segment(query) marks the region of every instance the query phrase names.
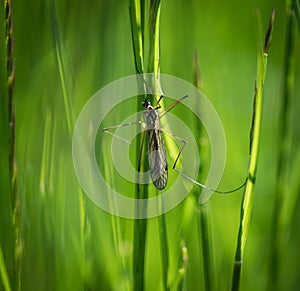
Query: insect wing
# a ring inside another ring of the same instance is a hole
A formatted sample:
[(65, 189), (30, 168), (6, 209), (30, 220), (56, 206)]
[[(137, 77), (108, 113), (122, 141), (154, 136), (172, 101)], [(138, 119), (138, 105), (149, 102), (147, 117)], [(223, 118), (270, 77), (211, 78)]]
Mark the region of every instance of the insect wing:
[(161, 130), (154, 129), (148, 130), (149, 134), (148, 147), (148, 157), (150, 173), (153, 183), (157, 189), (161, 190), (165, 188), (168, 180), (168, 164), (165, 146), (164, 147), (164, 142)]

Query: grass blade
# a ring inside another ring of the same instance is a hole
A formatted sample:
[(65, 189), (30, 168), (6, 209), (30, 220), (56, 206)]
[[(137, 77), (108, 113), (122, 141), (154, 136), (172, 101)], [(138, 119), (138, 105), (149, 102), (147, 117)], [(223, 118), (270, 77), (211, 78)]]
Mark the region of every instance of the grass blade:
[[(148, 27), (149, 35), (149, 47), (148, 64), (147, 68), (148, 72), (154, 73), (157, 78), (157, 81), (153, 80), (152, 86), (157, 89), (157, 84), (159, 81), (160, 65), (159, 61), (160, 55), (160, 14), (161, 0), (150, 0), (149, 17), (149, 29)], [(169, 261), (169, 252), (167, 231), (166, 222), (166, 217), (163, 211), (163, 214), (158, 217), (159, 235), (161, 248), (162, 272), (162, 279), (164, 290), (171, 290), (168, 283)], [(164, 208), (163, 201), (161, 202), (161, 207)], [(155, 94), (157, 90), (154, 90)]]
[[(133, 49), (135, 66), (136, 73), (144, 73), (144, 21), (145, 23), (144, 14), (144, 1), (135, 0), (131, 0), (129, 5)], [(133, 256), (133, 290), (135, 291), (144, 290), (144, 280), (145, 258), (146, 245), (147, 225), (147, 219), (138, 219), (134, 221)], [(137, 144), (142, 146), (138, 147), (136, 152), (137, 168), (138, 172), (142, 172), (147, 166), (147, 156), (142, 154), (146, 152), (144, 140), (141, 135), (137, 135)], [(148, 185), (136, 183), (136, 199), (147, 199), (148, 195)], [(140, 101), (138, 98), (137, 103), (137, 111), (140, 107)], [(146, 209), (136, 209), (137, 212), (146, 211)], [(139, 86), (141, 86), (141, 82), (137, 81)]]
[(197, 213), (198, 227), (199, 231), (198, 232), (200, 243), (202, 248), (203, 264), (204, 280), (205, 290), (209, 291), (211, 290), (215, 290), (215, 285), (214, 276), (215, 270), (214, 265), (214, 261), (212, 243), (211, 217), (211, 213), (210, 202), (199, 205)]
[[(137, 73), (144, 73), (145, 65), (147, 61), (147, 72), (156, 74), (159, 81), (159, 30), (160, 8), (160, 0), (152, 0), (147, 7), (145, 1), (138, 1), (132, 0), (130, 3), (130, 13), (133, 49), (134, 53), (135, 68)], [(134, 235), (134, 253), (133, 261), (134, 283), (133, 290), (143, 290), (144, 286), (144, 270), (146, 245), (147, 223), (146, 219), (135, 220)], [(162, 261), (164, 271), (162, 277), (164, 288), (168, 290), (168, 245), (167, 241), (165, 216), (163, 214), (158, 220), (159, 225), (161, 249), (163, 254)], [(138, 172), (144, 172), (148, 164), (146, 152), (147, 138), (145, 134), (143, 136), (139, 135), (137, 139), (137, 143), (142, 145), (141, 149), (137, 148), (136, 156), (138, 164), (137, 166)], [(148, 199), (148, 185), (137, 183), (136, 190), (136, 198), (141, 199)], [(141, 104), (139, 99), (136, 106), (139, 112)], [(153, 81), (152, 88), (156, 88), (156, 80), (150, 80)], [(147, 209), (138, 209), (136, 210), (145, 212)], [(139, 86), (145, 86), (140, 82), (138, 81)], [(147, 46), (148, 50), (145, 49)]]
[(11, 289), (9, 281), (9, 279), (7, 271), (4, 260), (3, 255), (2, 248), (0, 244), (0, 273), (2, 280), (5, 291), (10, 291)]
[(253, 197), (258, 161), (262, 115), (263, 93), (264, 83), (267, 67), (267, 61), (268, 53), (271, 41), (271, 38), (275, 15), (275, 11), (273, 11), (270, 20), (268, 28), (265, 37), (265, 43), (264, 48), (258, 47), (257, 66), (257, 81), (255, 85), (254, 103), (252, 124), (250, 134), (250, 156), (248, 177), (242, 201), (240, 217), (240, 223), (238, 235), (237, 244), (232, 282), (232, 290), (234, 291), (239, 290), (243, 259), (251, 215), (252, 211)]
[(179, 261), (179, 265), (178, 270), (179, 274), (177, 277), (177, 286), (176, 290), (186, 291), (187, 289), (187, 277), (188, 259), (188, 249), (187, 249), (184, 237), (182, 235), (181, 242), (181, 257)]
[(296, 38), (297, 20), (299, 25), (299, 18), (297, 19), (299, 6), (296, 0), (288, 1), (290, 6), (287, 9), (287, 15), (286, 34), (284, 58), (283, 71), (283, 82), (281, 104), (278, 120), (279, 124), (278, 137), (278, 152), (277, 157), (278, 161), (277, 170), (277, 189), (275, 195), (275, 202), (272, 222), (271, 239), (271, 259), (269, 281), (269, 287), (273, 290), (278, 289), (279, 277), (280, 273), (279, 269), (280, 259), (280, 250), (282, 246), (285, 228), (288, 222), (286, 217), (291, 217), (288, 213), (284, 211), (290, 203), (288, 200), (293, 200), (292, 193), (286, 186), (290, 184), (289, 169), (293, 159), (295, 163), (298, 160), (291, 156), (291, 145), (292, 141), (291, 122), (292, 102), (295, 74), (294, 69), (296, 58), (295, 42)]
[[(214, 290), (214, 263), (212, 245), (212, 234), (210, 221), (211, 217), (210, 218), (211, 213), (210, 202), (208, 201), (207, 203), (199, 205), (197, 202), (197, 210), (196, 212), (198, 224), (198, 230), (199, 244), (202, 248), (203, 263), (204, 279), (205, 291)], [(205, 138), (203, 126), (197, 118), (196, 120), (198, 137), (197, 140), (198, 144), (199, 152), (201, 159), (205, 160), (206, 150), (201, 141)], [(194, 84), (198, 89), (200, 93), (202, 89), (202, 80), (200, 72), (198, 58), (197, 53), (194, 56)], [(200, 108), (201, 104), (201, 93), (196, 101), (197, 101), (196, 108)], [(201, 178), (204, 171), (203, 164), (202, 162), (199, 171), (199, 178)], [(196, 197), (199, 197), (199, 187), (195, 192)]]
[(160, 26), (160, 9), (161, 5), (160, 0), (152, 0), (150, 1), (149, 22), (149, 49), (148, 68), (148, 72), (156, 74), (158, 77), (159, 73), (159, 59), (160, 49), (159, 38), (160, 32), (159, 34), (160, 29), (159, 24)]
[(64, 49), (62, 43), (56, 11), (54, 0), (47, 0), (50, 1), (49, 7), (50, 6), (51, 19), (52, 33), (54, 45), (55, 55), (57, 63), (58, 69), (61, 85), (65, 110), (67, 126), (70, 137), (72, 134), (75, 122), (75, 117), (73, 109), (74, 108), (72, 102), (70, 91), (70, 85), (69, 87), (67, 76), (71, 76), (70, 72), (67, 69), (64, 52)]
[(9, 130), (9, 141), (10, 145), (9, 160), (10, 192), (11, 194), (12, 222), (14, 245), (13, 249), (14, 257), (14, 278), (15, 282), (14, 284), (15, 290), (21, 290), (21, 268), (22, 254), (23, 252), (20, 225), (21, 221), (20, 206), (20, 196), (17, 187), (17, 164), (15, 152), (16, 146), (16, 114), (14, 104), (14, 95), (15, 73), (14, 38), (14, 34), (12, 14), (12, 4), (11, 0), (4, 1), (5, 9), (5, 22), (6, 44), (6, 60), (8, 100)]

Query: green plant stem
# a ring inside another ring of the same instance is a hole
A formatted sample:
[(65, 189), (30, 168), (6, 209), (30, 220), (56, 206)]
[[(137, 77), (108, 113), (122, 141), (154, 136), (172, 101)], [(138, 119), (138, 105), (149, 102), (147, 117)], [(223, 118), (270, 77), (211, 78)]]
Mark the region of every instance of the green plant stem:
[[(155, 73), (158, 77), (159, 71), (159, 30), (160, 4), (160, 0), (150, 0), (150, 7), (146, 6), (146, 1), (130, 0), (130, 12), (132, 39), (136, 73), (140, 74), (144, 73), (145, 65), (145, 59), (148, 63), (147, 69), (149, 73)], [(133, 267), (134, 277), (133, 290), (144, 290), (144, 270), (146, 245), (147, 223), (147, 219), (140, 219), (135, 221), (134, 228), (134, 244)], [(146, 153), (147, 135), (137, 135), (137, 144), (141, 144), (141, 148), (137, 148), (136, 155), (138, 172), (144, 172), (147, 168), (148, 161)], [(162, 251), (164, 252), (163, 261), (164, 268), (168, 267), (167, 250), (166, 227), (164, 215), (159, 220), (159, 225)], [(148, 199), (148, 185), (136, 183), (136, 199)], [(144, 214), (143, 216), (146, 217), (147, 209), (136, 209), (137, 212)], [(167, 276), (163, 273), (163, 281), (166, 290), (167, 288)], [(140, 77), (137, 76), (138, 86), (146, 86), (143, 82), (141, 83)], [(137, 99), (137, 111), (140, 111), (141, 100)], [(147, 45), (145, 44), (146, 36), (149, 36)], [(148, 25), (146, 25), (147, 15), (148, 15)], [(146, 52), (145, 47), (150, 49)], [(147, 14), (146, 11), (150, 12)]]
[(11, 289), (8, 275), (3, 256), (2, 248), (0, 244), (0, 276), (2, 280), (5, 291), (10, 291)]
[(280, 251), (282, 244), (282, 239), (285, 225), (284, 224), (284, 209), (287, 202), (287, 197), (288, 191), (287, 186), (289, 183), (289, 176), (288, 172), (291, 161), (290, 157), (291, 143), (291, 126), (290, 122), (292, 98), (294, 85), (295, 44), (295, 35), (297, 27), (296, 14), (297, 13), (296, 6), (297, 8), (296, 1), (290, 1), (290, 7), (287, 7), (287, 14), (286, 35), (283, 70), (283, 80), (282, 97), (280, 111), (278, 119), (279, 124), (278, 143), (278, 152), (277, 157), (278, 161), (277, 172), (277, 190), (275, 196), (275, 202), (272, 222), (271, 239), (271, 260), (269, 280), (269, 287), (273, 290), (278, 289), (280, 258)]
[[(162, 214), (162, 215), (158, 217), (159, 235), (161, 248), (162, 270), (162, 281), (164, 289), (165, 290), (170, 290), (170, 288), (168, 282), (169, 259), (168, 238), (167, 234), (167, 230), (165, 214)], [(163, 204), (161, 205), (162, 209), (162, 213), (164, 213), (163, 210), (164, 205)], [(161, 203), (163, 203), (162, 199), (161, 201), (160, 199)]]
[(255, 89), (253, 111), (252, 124), (250, 134), (250, 157), (248, 173), (248, 177), (242, 201), (240, 216), (240, 224), (237, 241), (237, 245), (235, 257), (234, 268), (232, 283), (232, 290), (239, 290), (243, 259), (249, 226), (252, 210), (254, 188), (255, 184), (259, 150), (262, 115), (263, 95), (264, 83), (267, 67), (267, 60), (271, 39), (271, 35), (275, 16), (275, 12), (273, 11), (266, 34), (264, 48), (258, 47), (257, 66), (257, 81), (255, 85)]
[(181, 240), (180, 253), (180, 257), (178, 267), (178, 273), (175, 280), (176, 288), (174, 287), (175, 290), (187, 291), (187, 270), (189, 257), (188, 259), (188, 250), (186, 246), (184, 237), (182, 234)]
[[(207, 203), (199, 205), (197, 202), (197, 207), (196, 211), (198, 224), (198, 229), (199, 245), (201, 245), (202, 251), (203, 261), (204, 283), (206, 291), (214, 290), (214, 265), (212, 243), (212, 234), (210, 221), (211, 217), (210, 216), (211, 212), (209, 200)], [(202, 80), (200, 72), (198, 58), (197, 53), (194, 56), (194, 84), (199, 91), (199, 95), (197, 100), (196, 111), (201, 105), (201, 100)], [(202, 125), (197, 118), (196, 120), (198, 137), (197, 139), (198, 143), (199, 153), (201, 159), (205, 160), (205, 149), (200, 141), (204, 138), (204, 130)], [(203, 165), (204, 164), (200, 164), (199, 175), (200, 179), (204, 171), (203, 170)], [(197, 189), (196, 193), (196, 197), (199, 197), (199, 192)]]
[(62, 91), (65, 110), (66, 117), (66, 121), (69, 134), (71, 137), (75, 123), (75, 114), (73, 110), (72, 97), (71, 99), (72, 94), (70, 91), (70, 87), (67, 81), (68, 80), (67, 76), (73, 75), (67, 70), (67, 67), (64, 54), (64, 50), (62, 44), (57, 16), (55, 4), (54, 0), (49, 0), (49, 8), (51, 16), (51, 23), (53, 42), (57, 64), (60, 80)]
[[(158, 80), (153, 80), (153, 88), (156, 88), (157, 84), (156, 82), (159, 82), (159, 77), (160, 69), (159, 65), (160, 53), (160, 37), (159, 39), (160, 31), (160, 14), (161, 0), (150, 0), (149, 21), (149, 47), (148, 68), (148, 72), (154, 73), (157, 79)], [(162, 271), (162, 281), (164, 290), (170, 290), (168, 282), (169, 260), (169, 252), (167, 232), (166, 221), (166, 216), (162, 210), (162, 215), (158, 217), (159, 234), (161, 249)], [(161, 205), (163, 211), (163, 199), (161, 200)]]
[[(146, 245), (147, 223), (147, 219), (138, 219), (134, 221), (133, 256), (133, 290), (135, 291), (144, 290), (144, 279), (145, 257)], [(144, 1), (132, 0), (130, 2), (130, 16), (134, 57), (136, 73), (144, 73)], [(147, 166), (147, 157), (142, 153), (145, 153), (145, 143), (144, 136), (138, 135), (137, 138), (137, 144), (141, 145), (141, 148), (137, 147), (136, 153), (137, 167), (138, 172), (143, 172)], [(148, 185), (137, 183), (136, 186), (136, 199), (148, 199)], [(141, 212), (145, 213), (148, 209), (136, 209), (137, 214)], [(138, 97), (137, 104), (137, 111), (140, 111), (140, 101)], [(137, 77), (138, 86), (142, 86), (138, 79)]]
[(15, 290), (21, 290), (21, 272), (22, 248), (22, 243), (20, 227), (21, 216), (20, 211), (20, 197), (17, 188), (17, 165), (15, 153), (16, 141), (15, 133), (16, 131), (16, 114), (14, 104), (14, 94), (15, 72), (14, 47), (14, 35), (12, 15), (12, 1), (8, 0), (4, 1), (5, 9), (5, 28), (6, 38), (7, 78), (8, 102), (9, 126), (10, 147), (9, 160), (9, 168), (11, 187), (11, 193), (12, 221), (14, 244), (14, 268)]
[(208, 291), (215, 290), (214, 283), (214, 263), (212, 243), (212, 239), (211, 222), (210, 224), (211, 218), (211, 211), (209, 202), (204, 204), (198, 205), (197, 213), (199, 234), (200, 242), (202, 249), (203, 262), (204, 282), (205, 290)]

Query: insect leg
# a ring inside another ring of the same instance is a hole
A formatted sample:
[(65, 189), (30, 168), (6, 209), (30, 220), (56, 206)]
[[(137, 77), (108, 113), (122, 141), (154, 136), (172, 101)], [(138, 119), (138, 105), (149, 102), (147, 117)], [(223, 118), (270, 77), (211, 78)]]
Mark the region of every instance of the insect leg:
[(171, 133), (163, 129), (161, 129), (163, 132), (177, 140), (181, 141), (183, 144), (179, 151), (172, 168), (179, 174), (181, 175), (191, 182), (203, 188), (211, 191), (216, 193), (223, 194), (227, 194), (235, 192), (238, 190), (239, 190), (245, 186), (247, 182), (248, 178), (246, 178), (244, 182), (239, 186), (231, 190), (226, 191), (222, 191), (215, 189), (212, 188), (203, 184), (202, 184), (186, 175), (186, 174), (176, 169), (176, 165), (179, 158), (183, 150), (187, 143), (187, 141), (182, 138)]
[(182, 146), (181, 146), (178, 154), (176, 158), (172, 168), (176, 170), (175, 167), (180, 156), (183, 150), (187, 143), (188, 142), (184, 139), (178, 136), (171, 133), (164, 129), (161, 129), (161, 131), (175, 139), (181, 142), (182, 142)]
[(144, 121), (141, 120), (141, 121), (132, 122), (118, 125), (113, 126), (104, 128), (103, 127), (102, 131), (115, 137), (127, 144), (131, 145), (131, 143), (127, 140), (111, 132), (111, 130), (113, 130), (121, 127), (132, 126), (130, 125), (144, 124)]
[(177, 100), (166, 108), (164, 109), (160, 115), (160, 119), (162, 117), (168, 112), (180, 103), (186, 98), (189, 96), (187, 95), (184, 96)]

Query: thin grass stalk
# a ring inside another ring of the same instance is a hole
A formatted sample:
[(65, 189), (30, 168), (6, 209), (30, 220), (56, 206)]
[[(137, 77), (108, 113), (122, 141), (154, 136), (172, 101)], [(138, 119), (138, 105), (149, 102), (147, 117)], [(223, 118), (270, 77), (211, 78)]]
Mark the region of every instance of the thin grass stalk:
[[(255, 186), (256, 174), (258, 163), (260, 137), (262, 117), (263, 94), (265, 77), (267, 68), (267, 59), (272, 36), (272, 32), (275, 16), (275, 12), (273, 10), (265, 36), (265, 42), (263, 48), (259, 45), (258, 47), (257, 66), (257, 78), (255, 86), (253, 109), (252, 124), (250, 132), (250, 157), (248, 173), (248, 177), (242, 201), (240, 216), (240, 224), (237, 241), (237, 246), (236, 250), (232, 283), (231, 287), (233, 291), (239, 290), (244, 254), (247, 237), (252, 210), (254, 187)], [(261, 40), (261, 29), (259, 29), (259, 37)], [(259, 19), (258, 20), (258, 24), (260, 24)]]
[[(130, 3), (130, 15), (135, 66), (137, 74), (144, 73), (146, 61), (147, 63), (147, 73), (155, 73), (159, 81), (159, 30), (160, 8), (160, 0), (151, 0), (149, 4), (147, 1), (136, 1), (132, 0)], [(133, 260), (134, 282), (134, 290), (143, 290), (144, 286), (144, 274), (145, 252), (147, 225), (147, 219), (142, 219), (135, 222), (134, 239), (134, 256)], [(163, 256), (162, 260), (163, 264), (163, 284), (165, 289), (168, 290), (167, 284), (168, 256), (168, 248), (166, 230), (165, 216), (163, 214), (159, 219), (159, 227), (161, 242), (161, 248)], [(136, 155), (138, 164), (137, 167), (139, 173), (147, 169), (148, 164), (146, 151), (147, 139), (147, 134), (142, 136), (138, 135), (137, 143), (142, 145), (141, 149), (137, 149)], [(136, 194), (137, 199), (148, 199), (148, 186), (146, 185), (137, 183)], [(156, 87), (156, 80), (151, 80), (153, 89)], [(138, 99), (137, 110), (140, 111), (141, 102)], [(137, 209), (137, 211), (146, 213), (147, 209)], [(139, 86), (145, 86), (139, 81), (138, 81)]]
[(54, 0), (49, 0), (49, 7), (51, 18), (51, 24), (53, 41), (54, 45), (55, 55), (57, 63), (60, 80), (63, 96), (64, 105), (65, 109), (67, 126), (68, 132), (71, 137), (75, 123), (75, 117), (73, 109), (71, 96), (70, 91), (70, 87), (67, 81), (67, 76), (71, 76), (70, 72), (67, 71), (66, 60), (65, 62), (64, 52), (60, 35), (59, 25), (58, 23), (56, 10)]
[[(214, 262), (212, 244), (212, 233), (210, 221), (211, 219), (211, 211), (210, 204), (209, 200), (207, 203), (199, 205), (197, 202), (197, 208), (196, 212), (198, 225), (198, 234), (199, 244), (202, 249), (203, 263), (204, 281), (205, 291), (215, 290), (214, 283)], [(196, 109), (201, 107), (201, 91), (203, 86), (199, 66), (198, 57), (196, 53), (194, 56), (194, 84), (199, 91), (199, 95), (197, 100)], [(205, 154), (205, 150), (202, 144), (202, 140), (204, 137), (204, 128), (197, 118), (196, 122), (197, 132), (197, 139), (199, 150), (199, 154), (202, 159), (202, 161)], [(201, 178), (203, 171), (203, 164), (201, 164), (199, 171), (199, 177)], [(199, 197), (200, 192), (198, 187), (195, 191), (196, 197)]]
[[(48, 0), (48, 7), (50, 14), (50, 22), (56, 62), (61, 86), (64, 105), (67, 130), (70, 138), (72, 136), (75, 123), (75, 114), (73, 109), (72, 94), (73, 85), (68, 77), (72, 75), (69, 68), (68, 63), (66, 60), (66, 53), (63, 44), (57, 16), (57, 12), (55, 4), (55, 0)], [(84, 194), (80, 188), (78, 188), (79, 201), (80, 230), (80, 237), (82, 249), (83, 261), (84, 259), (87, 267), (89, 263), (89, 250), (88, 250), (90, 242), (90, 227), (89, 218), (87, 214)], [(49, 156), (44, 162), (41, 173), (41, 178), (46, 178), (42, 176), (45, 173), (45, 169), (48, 165), (49, 169), (48, 177), (49, 187), (48, 191), (52, 193), (53, 171), (54, 169), (53, 162), (55, 143), (56, 136), (55, 133), (56, 126), (53, 126), (53, 133), (51, 137), (52, 142), (44, 142), (44, 147), (52, 147), (47, 149)], [(46, 191), (43, 187), (40, 189)]]
[(9, 278), (5, 263), (4, 259), (1, 244), (0, 246), (0, 278), (1, 276), (3, 286), (5, 291), (10, 291), (12, 290), (10, 284)]
[[(158, 217), (159, 235), (161, 252), (162, 268), (162, 281), (164, 289), (165, 290), (170, 290), (170, 287), (168, 283), (168, 279), (169, 261), (169, 253), (168, 240), (167, 231), (166, 218), (164, 213), (162, 215)], [(163, 205), (160, 205), (163, 213), (163, 209), (164, 205), (161, 203)]]
[[(144, 1), (134, 0), (129, 0), (130, 5), (129, 8), (131, 25), (132, 39), (135, 67), (136, 73), (139, 74), (144, 72), (144, 46), (145, 6)], [(146, 245), (147, 223), (147, 219), (138, 219), (134, 221), (133, 255), (133, 290), (136, 291), (144, 290), (144, 279), (145, 259)], [(137, 145), (141, 145), (141, 148), (137, 147), (136, 153), (137, 169), (138, 173), (144, 171), (147, 166), (147, 157), (144, 153), (146, 152), (145, 147), (144, 136), (138, 135), (137, 138)], [(136, 199), (148, 199), (148, 185), (137, 183), (136, 186)], [(141, 104), (139, 98), (137, 98), (137, 111), (139, 111)], [(136, 213), (145, 213), (146, 209), (136, 209)], [(142, 86), (138, 79), (137, 78), (138, 86)], [(139, 174), (138, 179), (139, 181)]]
[(5, 23), (6, 45), (6, 61), (8, 100), (9, 128), (10, 146), (9, 161), (9, 166), (11, 193), (12, 220), (14, 244), (14, 270), (15, 290), (21, 290), (21, 265), (23, 249), (22, 248), (22, 242), (20, 226), (21, 221), (20, 206), (20, 196), (17, 187), (17, 163), (15, 154), (16, 142), (15, 131), (16, 133), (16, 114), (14, 104), (14, 94), (15, 72), (14, 45), (14, 33), (12, 15), (12, 0), (4, 0), (5, 10)]
[(50, 113), (47, 113), (45, 120), (44, 135), (43, 146), (41, 163), (40, 178), (40, 191), (44, 199), (48, 189), (47, 188), (47, 187), (49, 180), (48, 172), (50, 167), (50, 159), (51, 161), (50, 153), (51, 139), (50, 141), (51, 131), (51, 126), (53, 122), (52, 122)]
[(149, 50), (148, 63), (148, 67), (147, 71), (150, 73), (153, 73), (159, 77), (160, 61), (159, 63), (160, 55), (160, 15), (161, 1), (159, 0), (151, 0), (150, 2), (149, 19), (149, 31), (150, 29), (149, 38)]
[(188, 250), (186, 246), (185, 240), (183, 234), (181, 238), (180, 254), (180, 258), (178, 268), (178, 275), (176, 276), (177, 280), (175, 280), (176, 284), (176, 288), (175, 288), (171, 290), (186, 291), (187, 289), (187, 272), (189, 256), (188, 255)]
[(290, 189), (289, 194), (289, 198), (284, 205), (285, 206), (283, 210), (281, 211), (283, 212), (282, 219), (282, 229), (286, 231), (290, 231), (292, 225), (299, 221), (296, 218), (299, 204), (300, 194), (300, 170), (299, 166), (300, 162), (300, 146), (299, 144), (296, 153), (293, 157), (293, 164), (291, 167), (289, 185)]
[(197, 211), (198, 228), (199, 244), (201, 245), (202, 253), (202, 261), (204, 277), (204, 282), (205, 290), (208, 291), (215, 290), (215, 286), (214, 273), (215, 273), (214, 262), (212, 238), (211, 217), (211, 209), (210, 204), (208, 201), (207, 203), (199, 205)]
[[(157, 84), (160, 80), (159, 76), (160, 72), (160, 34), (160, 16), (161, 0), (150, 0), (149, 19), (149, 45), (148, 60), (148, 72), (155, 74), (157, 81), (153, 80), (153, 87), (156, 88)], [(169, 252), (167, 230), (166, 221), (166, 217), (164, 211), (162, 211), (162, 216), (158, 216), (159, 236), (161, 248), (162, 272), (162, 281), (164, 290), (170, 290), (170, 287), (168, 283), (169, 263)], [(161, 199), (161, 206), (162, 210), (164, 208), (163, 202)], [(157, 91), (155, 89), (154, 94)]]
[(292, 193), (288, 193), (289, 177), (289, 169), (291, 162), (291, 158), (290, 154), (291, 148), (291, 126), (290, 122), (292, 99), (293, 95), (294, 83), (295, 50), (295, 46), (297, 23), (297, 7), (299, 8), (296, 1), (288, 1), (287, 14), (286, 35), (283, 70), (283, 80), (281, 104), (278, 120), (279, 127), (278, 134), (278, 149), (277, 158), (278, 162), (277, 169), (277, 190), (275, 196), (275, 202), (272, 222), (271, 237), (271, 260), (269, 280), (269, 287), (273, 290), (278, 289), (278, 282), (280, 273), (279, 269), (280, 263), (280, 254), (284, 229), (284, 209), (288, 197), (286, 197)]
[(297, 20), (298, 29), (300, 32), (300, 7), (299, 0), (292, 0), (292, 3), (288, 2), (288, 4), (292, 4), (292, 7), (295, 14), (295, 16)]

